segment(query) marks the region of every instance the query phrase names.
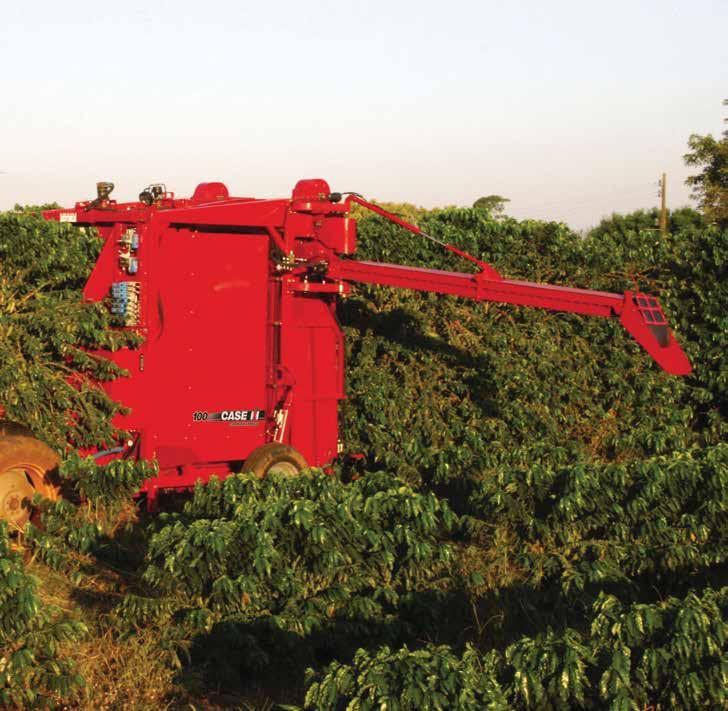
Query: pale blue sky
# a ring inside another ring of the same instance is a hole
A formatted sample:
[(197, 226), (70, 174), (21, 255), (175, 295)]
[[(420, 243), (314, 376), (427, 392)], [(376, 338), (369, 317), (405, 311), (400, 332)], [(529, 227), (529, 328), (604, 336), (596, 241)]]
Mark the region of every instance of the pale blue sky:
[(603, 214), (656, 205), (656, 180), (666, 170), (670, 205), (687, 203), (682, 158), (690, 132), (721, 132), (728, 85), (728, 1), (494, 2), (373, 1), (358, 4), (272, 0), (267, 2), (127, 0), (106, 3), (68, 0), (60, 2), (3, 3), (0, 37), (0, 81), (0, 209), (21, 203), (56, 200), (66, 204), (92, 196), (97, 178), (115, 181), (117, 199), (132, 199), (148, 182), (163, 181), (180, 195), (188, 195), (200, 180), (222, 179), (235, 195), (285, 196), (300, 177), (324, 177), (338, 190), (355, 190), (381, 200), (408, 201), (424, 205), (469, 204), (481, 194), (498, 193), (511, 198), (510, 215), (566, 220), (578, 228), (596, 223)]

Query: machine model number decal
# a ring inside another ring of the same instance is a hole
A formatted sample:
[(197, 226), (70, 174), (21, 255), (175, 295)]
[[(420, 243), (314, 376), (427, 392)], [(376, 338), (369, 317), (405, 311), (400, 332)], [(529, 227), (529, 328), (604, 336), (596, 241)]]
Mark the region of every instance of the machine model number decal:
[(257, 424), (265, 419), (265, 412), (262, 410), (227, 410), (212, 412), (203, 411), (199, 410), (194, 412), (192, 416), (194, 422), (225, 422), (233, 426), (252, 426)]

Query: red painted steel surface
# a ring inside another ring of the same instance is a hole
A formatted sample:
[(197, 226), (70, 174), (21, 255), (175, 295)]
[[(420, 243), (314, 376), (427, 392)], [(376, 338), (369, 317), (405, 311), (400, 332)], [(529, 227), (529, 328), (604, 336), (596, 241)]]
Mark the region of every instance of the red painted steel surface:
[[(152, 203), (78, 202), (75, 208), (48, 211), (45, 217), (95, 227), (106, 242), (83, 293), (91, 301), (106, 300), (123, 315), (126, 326), (146, 337), (139, 350), (105, 354), (128, 370), (130, 375), (105, 385), (110, 394), (132, 409), (129, 415), (118, 417), (117, 425), (134, 433), (123, 456), (157, 457), (160, 475), (143, 487), (151, 501), (160, 489), (183, 489), (214, 474), (223, 476), (237, 469), (255, 448), (270, 440), (286, 443), (298, 449), (312, 466), (326, 465), (336, 457), (339, 445), (338, 402), (344, 398), (344, 343), (335, 313), (337, 298), (348, 293), (350, 283), (363, 282), (595, 316), (616, 317), (663, 369), (675, 374), (690, 373), (690, 364), (670, 332), (657, 300), (641, 294), (615, 294), (504, 279), (492, 266), (430, 236), (418, 228), (353, 194), (341, 203), (323, 179), (299, 181), (290, 199), (268, 200), (230, 197), (225, 184), (213, 182), (200, 184), (190, 200), (162, 191)], [(356, 250), (356, 222), (348, 214), (353, 201), (467, 259), (480, 269), (475, 275), (361, 261), (349, 258)]]

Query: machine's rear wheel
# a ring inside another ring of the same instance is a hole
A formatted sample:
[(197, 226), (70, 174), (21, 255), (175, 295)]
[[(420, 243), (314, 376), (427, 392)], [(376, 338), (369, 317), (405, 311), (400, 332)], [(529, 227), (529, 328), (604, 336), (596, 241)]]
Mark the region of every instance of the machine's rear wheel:
[(30, 517), (31, 511), (29, 501), (36, 492), (52, 500), (58, 499), (59, 490), (53, 480), (60, 460), (57, 454), (45, 444), (30, 435), (24, 428), (10, 423), (0, 423), (0, 520), (7, 521), (11, 529), (21, 529)]
[(263, 445), (252, 452), (246, 460), (242, 471), (252, 473), (261, 478), (271, 473), (286, 476), (295, 476), (308, 467), (306, 460), (298, 451), (290, 446), (273, 442)]

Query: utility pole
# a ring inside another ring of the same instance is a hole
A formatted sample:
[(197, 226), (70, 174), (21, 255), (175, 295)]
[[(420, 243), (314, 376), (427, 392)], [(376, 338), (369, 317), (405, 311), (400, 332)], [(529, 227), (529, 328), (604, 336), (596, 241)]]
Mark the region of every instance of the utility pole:
[(659, 227), (661, 235), (664, 238), (667, 234), (667, 218), (666, 195), (666, 175), (664, 172), (661, 177), (659, 194), (661, 198), (661, 204), (659, 220)]

